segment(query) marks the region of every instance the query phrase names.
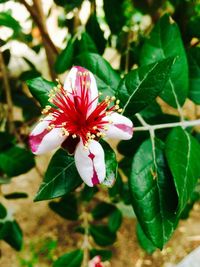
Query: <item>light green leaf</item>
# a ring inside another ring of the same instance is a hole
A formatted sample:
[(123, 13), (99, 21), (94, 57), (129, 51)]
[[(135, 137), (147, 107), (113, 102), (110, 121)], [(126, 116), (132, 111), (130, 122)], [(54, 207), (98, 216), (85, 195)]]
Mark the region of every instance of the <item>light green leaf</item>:
[(168, 163), (173, 176), (174, 181), (176, 189), (178, 196), (178, 207), (177, 211), (179, 215), (186, 205), (191, 196), (192, 192), (193, 192), (198, 179), (200, 176), (200, 166), (199, 162), (200, 156), (200, 145), (197, 140), (186, 131), (181, 128), (182, 127), (177, 127), (172, 130), (169, 135), (166, 142), (166, 147), (165, 151)]
[(34, 200), (37, 201), (46, 200), (58, 197), (60, 197), (69, 193), (82, 183), (82, 181), (79, 175), (75, 166), (74, 159), (73, 157), (69, 156), (65, 150), (61, 149), (59, 149), (54, 155), (51, 160), (47, 170), (43, 181), (36, 195)]
[(176, 108), (183, 105), (185, 101), (188, 94), (188, 68), (186, 56), (179, 29), (177, 25), (169, 15), (165, 14), (158, 22), (150, 34), (150, 38), (146, 40), (142, 49), (141, 56), (140, 58), (142, 65), (150, 64), (169, 57), (173, 57), (176, 58), (176, 62), (172, 67), (170, 78), (160, 96), (165, 101), (170, 105)]
[(175, 212), (177, 205), (177, 196), (171, 175), (166, 164), (164, 157), (164, 144), (159, 140), (155, 138), (155, 147), (152, 146), (151, 140), (146, 140), (140, 147), (133, 160), (132, 169), (130, 179), (130, 190), (132, 197), (132, 203), (139, 222), (145, 234), (155, 246), (161, 249), (168, 240), (175, 229), (177, 220)]
[(83, 251), (78, 249), (71, 252), (65, 254), (60, 257), (54, 262), (53, 267), (81, 267), (81, 266), (83, 259)]

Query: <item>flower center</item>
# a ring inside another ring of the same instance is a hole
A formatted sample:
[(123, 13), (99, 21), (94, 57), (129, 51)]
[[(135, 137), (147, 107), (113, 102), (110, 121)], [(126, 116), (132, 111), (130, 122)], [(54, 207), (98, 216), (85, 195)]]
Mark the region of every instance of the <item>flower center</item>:
[(91, 99), (90, 94), (90, 82), (88, 78), (88, 72), (80, 72), (79, 76), (80, 80), (76, 88), (66, 91), (59, 82), (56, 88), (55, 86), (50, 93), (49, 101), (54, 105), (50, 106), (46, 106), (42, 113), (51, 115), (50, 121), (49, 125), (47, 129), (50, 130), (54, 128), (62, 128), (62, 134), (67, 136), (71, 135), (73, 139), (74, 138), (80, 138), (83, 142), (84, 146), (87, 147), (90, 140), (94, 139), (98, 139), (105, 136), (105, 132), (107, 129), (107, 125), (112, 122), (108, 120), (108, 115), (114, 111), (120, 112), (123, 110), (119, 108), (119, 100), (117, 100), (115, 104), (111, 105), (112, 102), (115, 101), (115, 97), (108, 96), (101, 102), (95, 105), (96, 100), (97, 101), (98, 97)]

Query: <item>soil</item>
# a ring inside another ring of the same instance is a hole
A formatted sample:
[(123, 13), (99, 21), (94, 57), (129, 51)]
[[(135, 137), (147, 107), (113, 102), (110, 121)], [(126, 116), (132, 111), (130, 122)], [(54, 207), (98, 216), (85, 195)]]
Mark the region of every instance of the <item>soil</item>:
[[(12, 210), (23, 231), (24, 239), (24, 243), (22, 251), (16, 252), (4, 242), (1, 242), (1, 252), (2, 256), (0, 260), (0, 266), (7, 267), (19, 267), (23, 266), (34, 267), (43, 267), (52, 266), (52, 261), (62, 254), (79, 247), (82, 237), (81, 235), (73, 232), (74, 223), (63, 219), (50, 210), (46, 201), (34, 203), (32, 198), (37, 191), (42, 179), (35, 168), (26, 174), (13, 179), (11, 184), (2, 186), (2, 190), (4, 194), (15, 192), (27, 192), (29, 195), (28, 199), (8, 200), (4, 204)], [(189, 219), (180, 222), (179, 226), (171, 239), (162, 251), (156, 250), (152, 255), (148, 255), (139, 247), (135, 233), (135, 219), (125, 218), (118, 234), (117, 242), (111, 248), (113, 252), (113, 256), (111, 262), (108, 266), (119, 267), (144, 267), (148, 266), (159, 267), (169, 267), (177, 263), (200, 244), (199, 225), (199, 221), (200, 203), (196, 203), (190, 215)], [(38, 170), (43, 170), (48, 163), (51, 155), (47, 155), (37, 158), (37, 162)]]

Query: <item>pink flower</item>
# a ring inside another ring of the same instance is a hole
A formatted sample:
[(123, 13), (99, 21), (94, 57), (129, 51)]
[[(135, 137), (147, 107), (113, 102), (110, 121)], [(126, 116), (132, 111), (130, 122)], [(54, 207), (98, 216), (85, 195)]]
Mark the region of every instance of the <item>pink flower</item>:
[(98, 103), (98, 92), (96, 82), (92, 73), (82, 67), (77, 66), (72, 68), (65, 80), (63, 88), (60, 84), (51, 91), (49, 100), (53, 106), (46, 106), (42, 113), (47, 115), (34, 129), (30, 135), (29, 141), (32, 152), (37, 155), (50, 151), (61, 146), (65, 148), (72, 154), (74, 154), (75, 163), (78, 171), (81, 177), (86, 184), (91, 187), (104, 181), (106, 172), (103, 148), (98, 141), (102, 137), (106, 137), (114, 139), (127, 140), (131, 138), (133, 133), (133, 126), (132, 121), (120, 114), (118, 99), (112, 107), (111, 104), (115, 99), (114, 97), (106, 97), (104, 101)]
[(103, 263), (101, 261), (101, 257), (99, 256), (95, 256), (94, 258), (89, 261), (88, 267), (104, 267)]

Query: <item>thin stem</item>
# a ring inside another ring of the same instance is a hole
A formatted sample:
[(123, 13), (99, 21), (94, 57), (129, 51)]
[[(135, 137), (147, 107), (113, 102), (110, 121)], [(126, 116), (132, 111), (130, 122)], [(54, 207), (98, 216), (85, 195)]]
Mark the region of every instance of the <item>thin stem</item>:
[(83, 260), (82, 267), (88, 267), (89, 257), (89, 250), (90, 246), (89, 237), (89, 222), (88, 218), (89, 214), (85, 211), (84, 210), (82, 214), (83, 222), (83, 227), (85, 232), (84, 233), (84, 237), (82, 245), (83, 253), (84, 251), (84, 256)]
[(10, 133), (13, 134), (15, 131), (14, 121), (13, 104), (12, 99), (11, 90), (9, 82), (7, 70), (5, 64), (1, 50), (0, 51), (0, 67), (2, 72), (3, 80), (4, 87), (5, 91), (7, 106), (7, 112), (8, 128)]
[(197, 120), (185, 121), (184, 121), (172, 123), (168, 123), (155, 125), (149, 125), (149, 124), (137, 127), (134, 128), (134, 131), (150, 131), (152, 128), (155, 132), (155, 130), (168, 128), (172, 128), (180, 126), (181, 127), (185, 128), (189, 127), (196, 126), (200, 125), (200, 119)]

